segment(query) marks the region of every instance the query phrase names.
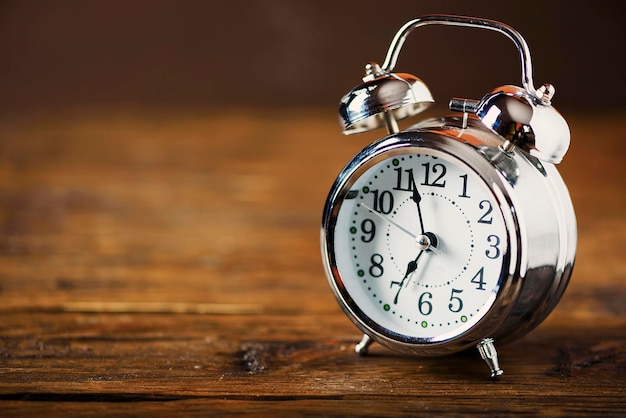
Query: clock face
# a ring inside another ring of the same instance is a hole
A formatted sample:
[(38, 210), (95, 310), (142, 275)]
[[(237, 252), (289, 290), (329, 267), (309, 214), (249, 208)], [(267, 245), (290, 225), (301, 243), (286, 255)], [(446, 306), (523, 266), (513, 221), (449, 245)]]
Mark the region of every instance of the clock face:
[(363, 324), (390, 338), (421, 343), (444, 341), (458, 336), (469, 330), (487, 313), (494, 302), (501, 284), (501, 277), (507, 274), (508, 258), (508, 235), (498, 201), (486, 182), (466, 164), (444, 152), (428, 148), (411, 147), (389, 152), (367, 162), (344, 182), (337, 204), (331, 258), (337, 267), (333, 274), (337, 290), (349, 308)]

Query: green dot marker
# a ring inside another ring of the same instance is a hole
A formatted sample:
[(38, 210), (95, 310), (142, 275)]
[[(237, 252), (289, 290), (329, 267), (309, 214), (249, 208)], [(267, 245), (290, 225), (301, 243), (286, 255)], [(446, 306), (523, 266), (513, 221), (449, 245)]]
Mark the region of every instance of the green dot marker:
[(394, 159), (392, 162), (393, 166), (397, 166), (399, 165), (399, 161), (398, 159)]
[(351, 227), (350, 230), (351, 233), (354, 234), (357, 232), (357, 228), (355, 227)]
[(369, 187), (365, 186), (365, 188), (364, 186), (362, 190), (365, 194), (369, 193)]
[(365, 273), (364, 272), (363, 270), (358, 270), (357, 274), (358, 274), (359, 277), (363, 277)]
[(421, 325), (423, 328), (427, 328), (428, 324), (427, 321), (423, 321), (422, 320)]
[(389, 311), (390, 310), (390, 306), (389, 304), (385, 304), (383, 307), (385, 311)]
[(461, 318), (461, 321), (465, 323), (466, 321), (467, 323), (467, 318), (468, 320), (467, 316), (463, 315)]

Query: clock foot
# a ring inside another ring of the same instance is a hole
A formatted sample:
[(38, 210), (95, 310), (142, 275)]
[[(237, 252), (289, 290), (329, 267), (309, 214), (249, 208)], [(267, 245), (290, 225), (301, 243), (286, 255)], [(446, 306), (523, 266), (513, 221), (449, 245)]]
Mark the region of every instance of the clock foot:
[(498, 355), (492, 338), (485, 338), (479, 342), (476, 346), (482, 358), (487, 364), (491, 370), (491, 377), (494, 378), (499, 376), (503, 374), (503, 370), (499, 366)]
[(355, 352), (362, 356), (363, 356), (367, 355), (369, 347), (374, 341), (368, 335), (364, 334), (361, 340), (358, 344), (355, 345)]

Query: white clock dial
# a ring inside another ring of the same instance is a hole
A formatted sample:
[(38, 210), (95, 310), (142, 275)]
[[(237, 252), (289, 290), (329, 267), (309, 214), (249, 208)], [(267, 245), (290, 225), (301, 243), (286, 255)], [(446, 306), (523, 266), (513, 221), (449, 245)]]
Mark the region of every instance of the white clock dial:
[(414, 153), (397, 154), (376, 163), (355, 179), (348, 180), (348, 191), (339, 209), (334, 230), (334, 247), (336, 264), (345, 296), (384, 334), (396, 334), (426, 342), (443, 341), (457, 336), (471, 328), (484, 316), (494, 302), (500, 283), (508, 247), (506, 227), (497, 200), (483, 179), (466, 165), (448, 154), (429, 149), (416, 149)]

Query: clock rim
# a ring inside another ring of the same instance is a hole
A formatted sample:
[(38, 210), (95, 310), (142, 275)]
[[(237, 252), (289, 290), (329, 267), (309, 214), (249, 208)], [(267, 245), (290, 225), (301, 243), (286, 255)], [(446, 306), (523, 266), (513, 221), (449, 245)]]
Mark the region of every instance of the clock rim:
[[(520, 273), (521, 249), (522, 249), (519, 222), (514, 206), (512, 188), (503, 176), (474, 147), (455, 138), (448, 137), (439, 132), (418, 129), (398, 133), (379, 140), (369, 145), (356, 155), (342, 170), (332, 187), (325, 205), (322, 219), (321, 238), (323, 261), (327, 278), (334, 295), (344, 312), (360, 330), (384, 346), (402, 352), (419, 355), (443, 355), (460, 351), (475, 345), (483, 338), (495, 335), (513, 307), (520, 293), (522, 278)], [(501, 273), (499, 279), (499, 287), (493, 302), (481, 318), (472, 326), (454, 336), (443, 339), (432, 338), (428, 339), (418, 338), (396, 333), (376, 323), (352, 301), (345, 287), (334, 257), (334, 229), (340, 207), (352, 183), (350, 179), (357, 178), (378, 162), (396, 155), (411, 153), (419, 153), (419, 149), (426, 149), (448, 155), (476, 173), (486, 185), (498, 203), (498, 209), (502, 215), (507, 233), (507, 250), (503, 257)]]

